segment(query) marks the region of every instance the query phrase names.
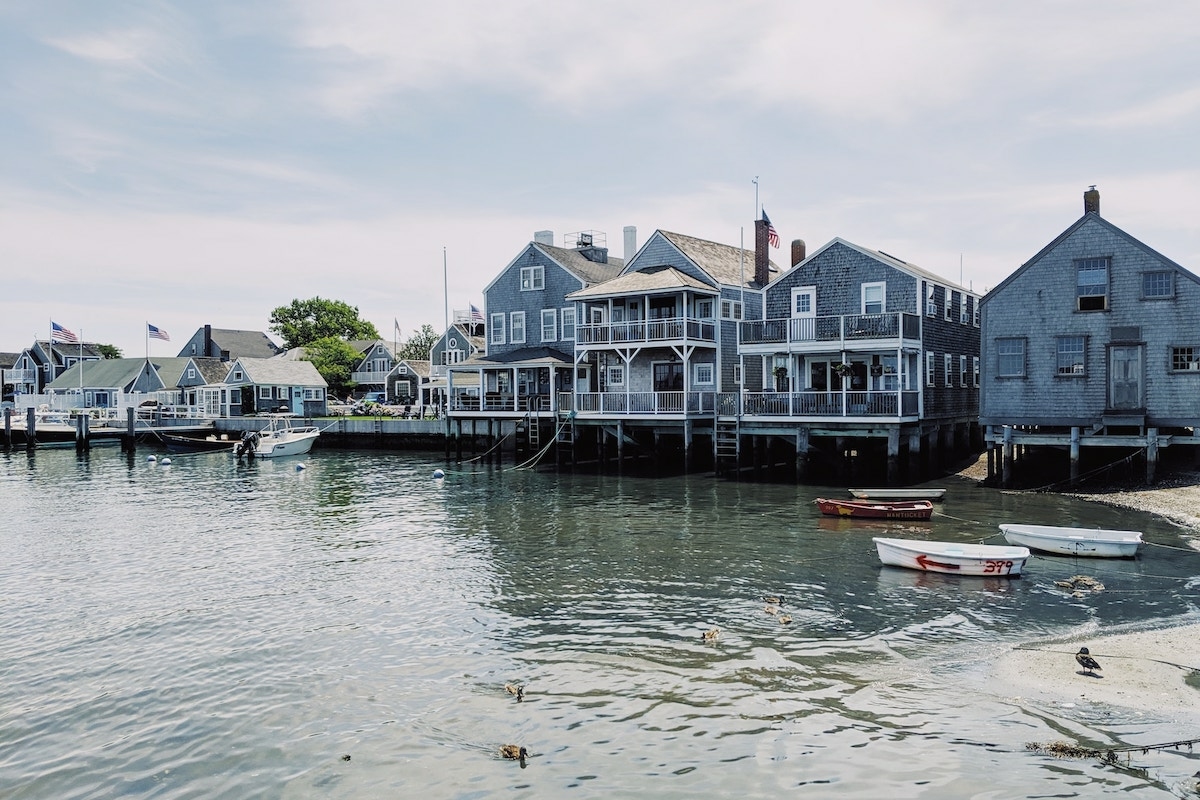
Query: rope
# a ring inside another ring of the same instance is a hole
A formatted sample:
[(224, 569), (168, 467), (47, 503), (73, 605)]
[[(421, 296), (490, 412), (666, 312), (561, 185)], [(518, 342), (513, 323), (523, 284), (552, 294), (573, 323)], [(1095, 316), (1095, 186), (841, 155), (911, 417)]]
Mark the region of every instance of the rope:
[(1145, 754), (1152, 750), (1176, 749), (1185, 746), (1191, 750), (1195, 744), (1200, 743), (1200, 738), (1194, 738), (1165, 743), (1108, 748), (1103, 751), (1096, 749), (1088, 748), (1062, 741), (1051, 742), (1044, 745), (1037, 742), (1027, 742), (1025, 746), (1026, 750), (1037, 752), (1044, 752), (1059, 758), (1079, 758), (1096, 757), (1109, 764), (1117, 764), (1116, 753), (1129, 753), (1140, 751)]
[(1200, 555), (1198, 551), (1193, 548), (1168, 545), (1151, 542), (1143, 542), (1144, 545), (1180, 551), (1196, 555)]
[[(1155, 662), (1174, 667), (1188, 671), (1200, 671), (1200, 668), (1180, 664), (1173, 662), (1141, 656), (1122, 656), (1118, 655), (1091, 653), (1094, 658), (1137, 660), (1142, 660)], [(1068, 655), (1074, 655), (1076, 654), (1068, 651), (1062, 651), (1046, 648), (1018, 645), (1012, 648), (1018, 650), (1043, 652)]]
[(566, 425), (572, 418), (567, 416), (559, 425), (545, 447), (531, 458), (519, 465), (515, 465), (512, 469), (529, 469), (533, 468), (558, 440), (558, 436)]
[(1057, 487), (1079, 482), (1091, 476), (1111, 469), (1124, 463), (1129, 463), (1140, 454), (1136, 452), (1124, 458), (1119, 460), (1102, 466), (1076, 477), (1054, 482), (1043, 486), (1025, 490), (1012, 490), (1012, 493), (1043, 493), (1051, 490)]

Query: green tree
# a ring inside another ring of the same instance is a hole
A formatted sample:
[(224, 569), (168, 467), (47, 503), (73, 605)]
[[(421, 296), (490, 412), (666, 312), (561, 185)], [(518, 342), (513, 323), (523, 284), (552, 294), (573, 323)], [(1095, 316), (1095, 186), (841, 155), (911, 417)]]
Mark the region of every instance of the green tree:
[(403, 343), (398, 354), (399, 359), (428, 360), (430, 356), (430, 350), (440, 337), (430, 324), (425, 324)]
[(118, 359), (122, 358), (122, 351), (118, 348), (109, 344), (97, 344), (96, 348), (103, 359)]
[(312, 363), (328, 384), (328, 392), (331, 396), (342, 397), (357, 385), (350, 378), (355, 367), (362, 358), (362, 354), (347, 342), (336, 336), (328, 336), (308, 343), (304, 346), (305, 350), (304, 358)]
[(290, 305), (275, 308), (270, 315), (270, 329), (282, 338), (286, 348), (307, 346), (311, 343), (324, 338), (334, 337), (346, 340), (376, 339), (381, 338), (374, 324), (360, 319), (358, 308), (341, 301), (315, 297), (308, 300), (293, 300)]

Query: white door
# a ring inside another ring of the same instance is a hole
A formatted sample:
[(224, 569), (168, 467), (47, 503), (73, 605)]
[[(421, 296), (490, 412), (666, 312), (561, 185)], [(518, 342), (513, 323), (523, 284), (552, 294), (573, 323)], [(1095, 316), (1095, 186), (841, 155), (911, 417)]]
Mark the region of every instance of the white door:
[(816, 286), (793, 287), (791, 295), (791, 328), (789, 337), (790, 341), (810, 341), (816, 339)]
[(1129, 346), (1111, 346), (1109, 353), (1109, 374), (1111, 407), (1115, 410), (1131, 410), (1143, 408), (1142, 391), (1142, 348), (1139, 344)]

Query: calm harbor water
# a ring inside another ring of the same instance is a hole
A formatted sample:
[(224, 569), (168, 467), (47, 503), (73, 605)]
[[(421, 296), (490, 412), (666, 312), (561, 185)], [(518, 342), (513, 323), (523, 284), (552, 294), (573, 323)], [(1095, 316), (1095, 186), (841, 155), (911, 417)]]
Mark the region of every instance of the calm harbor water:
[[(715, 480), (710, 476), (643, 477), (448, 467), (437, 454), (315, 452), (306, 458), (241, 464), (226, 455), (179, 456), (168, 466), (109, 448), (81, 457), (70, 451), (0, 454), (0, 614), (0, 798), (745, 797), (931, 798), (1178, 797), (1200, 765), (1200, 754), (1151, 751), (1123, 769), (1027, 753), (1025, 742), (1070, 738), (1092, 746), (1154, 743), (1197, 736), (1175, 716), (1026, 701), (989, 683), (988, 662), (1014, 644), (1041, 635), (1086, 635), (1197, 615), (1198, 557), (1154, 546), (1132, 561), (1034, 558), (1021, 579), (957, 579), (879, 567), (870, 536), (880, 534), (975, 541), (994, 535), (998, 521), (1024, 521), (1141, 529), (1149, 542), (1180, 546), (1178, 529), (1148, 516), (1049, 495), (1010, 495), (955, 482), (931, 523), (867, 524), (819, 518), (811, 500), (839, 489)], [(1107, 591), (1081, 598), (1067, 597), (1052, 582), (1081, 572), (1101, 579)], [(530, 749), (525, 767), (497, 758), (497, 747), (512, 742)], [(766, 594), (782, 594), (790, 626), (763, 612)], [(524, 703), (503, 692), (506, 681), (527, 685)], [(712, 625), (723, 630), (715, 644), (700, 637)]]

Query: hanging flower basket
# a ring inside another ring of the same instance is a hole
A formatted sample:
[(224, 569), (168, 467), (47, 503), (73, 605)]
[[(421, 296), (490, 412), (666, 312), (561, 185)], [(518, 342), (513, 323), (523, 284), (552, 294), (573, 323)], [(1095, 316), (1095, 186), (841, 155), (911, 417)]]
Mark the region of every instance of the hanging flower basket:
[(844, 363), (840, 363), (833, 365), (832, 369), (834, 373), (841, 377), (845, 377), (852, 374), (852, 368), (850, 364)]

